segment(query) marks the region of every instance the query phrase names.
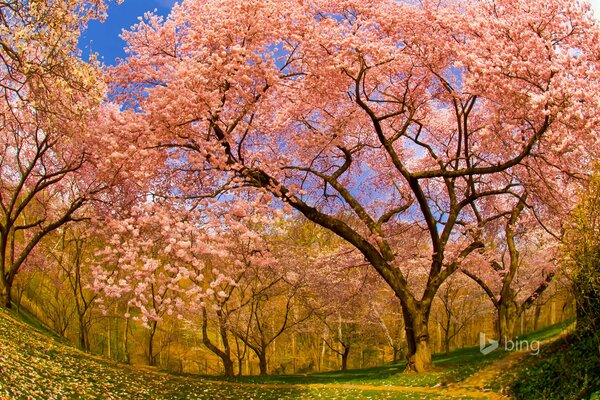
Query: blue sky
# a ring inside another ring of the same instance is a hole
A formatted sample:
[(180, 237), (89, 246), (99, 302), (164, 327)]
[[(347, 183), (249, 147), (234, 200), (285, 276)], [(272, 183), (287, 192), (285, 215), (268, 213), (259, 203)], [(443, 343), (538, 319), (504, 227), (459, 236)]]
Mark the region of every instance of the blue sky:
[[(96, 21), (92, 21), (89, 26), (88, 30), (84, 32), (80, 41), (80, 46), (84, 53), (84, 59), (87, 59), (90, 50), (99, 54), (102, 61), (108, 65), (114, 65), (116, 57), (124, 57), (123, 51), (124, 43), (119, 37), (122, 29), (126, 29), (138, 22), (137, 18), (146, 12), (156, 9), (158, 14), (167, 15), (176, 0), (125, 0), (122, 4), (118, 5), (113, 2), (111, 3), (107, 20), (103, 24)], [(600, 17), (600, 0), (590, 0), (596, 16)]]
[(99, 54), (101, 61), (108, 65), (114, 65), (116, 57), (124, 57), (123, 47), (125, 43), (118, 37), (123, 29), (127, 29), (138, 22), (138, 17), (143, 15), (147, 11), (153, 11), (155, 8), (158, 14), (167, 15), (176, 0), (126, 0), (121, 4), (115, 4), (115, 1), (111, 2), (108, 12), (108, 17), (104, 23), (96, 21), (92, 21), (89, 25), (88, 29), (82, 35), (79, 46), (83, 51), (84, 60), (88, 57), (90, 50)]

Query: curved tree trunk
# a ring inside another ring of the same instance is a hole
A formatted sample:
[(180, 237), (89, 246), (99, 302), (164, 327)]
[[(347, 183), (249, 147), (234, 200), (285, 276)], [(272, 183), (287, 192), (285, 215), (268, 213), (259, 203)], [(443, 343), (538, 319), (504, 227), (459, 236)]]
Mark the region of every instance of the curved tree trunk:
[(231, 377), (235, 376), (234, 371), (234, 363), (231, 358), (229, 344), (226, 330), (220, 320), (219, 331), (223, 341), (224, 349), (220, 349), (212, 343), (208, 335), (208, 319), (206, 309), (202, 308), (202, 315), (203, 319), (202, 326), (202, 339), (203, 343), (207, 348), (221, 359), (224, 369), (224, 376)]

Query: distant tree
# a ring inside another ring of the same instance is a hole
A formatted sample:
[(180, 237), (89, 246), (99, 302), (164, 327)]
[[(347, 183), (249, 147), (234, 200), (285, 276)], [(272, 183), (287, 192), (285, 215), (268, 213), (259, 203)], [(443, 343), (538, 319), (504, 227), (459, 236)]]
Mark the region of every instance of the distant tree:
[(442, 342), (443, 350), (447, 355), (450, 351), (450, 343), (463, 332), (467, 326), (475, 320), (482, 317), (489, 309), (482, 309), (480, 305), (480, 300), (482, 296), (481, 291), (473, 287), (474, 284), (469, 285), (468, 278), (460, 275), (455, 275), (446, 281), (437, 294), (438, 306), (434, 315), (434, 319), (439, 325), (442, 331)]
[(540, 225), (535, 216), (535, 210), (527, 204), (528, 195), (524, 194), (514, 200), (504, 213), (504, 217), (497, 220), (494, 228), (489, 229), (488, 234), (490, 238), (487, 250), (482, 259), (476, 259), (467, 266), (462, 268), (462, 272), (478, 284), (484, 291), (496, 310), (496, 327), (499, 340), (512, 340), (516, 334), (515, 329), (517, 320), (549, 287), (559, 267), (559, 263), (557, 250), (561, 239), (550, 232), (548, 226)]
[(49, 238), (45, 251), (48, 255), (48, 262), (57, 266), (56, 270), (62, 277), (70, 295), (70, 299), (74, 304), (74, 311), (76, 315), (78, 327), (78, 337), (77, 341), (79, 348), (85, 351), (90, 351), (90, 342), (89, 333), (92, 322), (92, 313), (98, 293), (90, 289), (93, 284), (93, 278), (90, 261), (93, 257), (93, 239), (89, 237), (90, 232), (83, 229), (63, 229), (62, 232), (57, 232)]

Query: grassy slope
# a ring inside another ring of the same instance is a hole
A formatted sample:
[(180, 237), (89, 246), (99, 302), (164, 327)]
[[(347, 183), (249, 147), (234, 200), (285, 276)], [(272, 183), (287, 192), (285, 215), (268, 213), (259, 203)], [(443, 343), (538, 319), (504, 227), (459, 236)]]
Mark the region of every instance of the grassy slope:
[(511, 394), (517, 399), (531, 400), (538, 399), (571, 399), (575, 400), (591, 398), (600, 400), (600, 350), (596, 337), (590, 335), (581, 337), (573, 333), (542, 346), (539, 356), (528, 356), (516, 367), (503, 376), (500, 385), (508, 386)]
[(262, 387), (258, 385), (242, 385), (203, 379), (140, 371), (128, 366), (114, 363), (81, 352), (74, 348), (49, 337), (43, 332), (14, 318), (11, 314), (0, 308), (0, 398), (68, 399), (185, 399), (297, 399), (320, 398), (350, 399), (369, 398), (396, 399), (431, 398), (438, 397), (430, 394), (417, 394), (380, 391), (373, 392), (340, 388), (327, 389), (311, 387)]
[[(339, 384), (382, 386), (417, 386), (430, 387), (463, 379), (486, 365), (503, 356), (504, 352), (499, 350), (487, 356), (481, 355), (478, 348), (468, 348), (455, 351), (448, 356), (435, 356), (437, 371), (422, 375), (400, 374), (404, 367), (403, 363), (343, 372), (329, 372), (302, 376), (298, 375), (238, 378), (233, 382), (226, 382), (215, 377), (179, 376), (143, 371), (86, 354), (49, 336), (48, 332), (29, 318), (30, 326), (0, 308), (0, 397), (48, 399), (56, 398), (159, 399), (252, 399), (305, 399), (312, 398), (363, 399), (367, 398), (398, 399), (436, 398), (435, 394), (386, 391), (383, 387), (376, 391), (341, 388), (323, 388), (322, 385)], [(272, 386), (280, 383), (280, 388)]]

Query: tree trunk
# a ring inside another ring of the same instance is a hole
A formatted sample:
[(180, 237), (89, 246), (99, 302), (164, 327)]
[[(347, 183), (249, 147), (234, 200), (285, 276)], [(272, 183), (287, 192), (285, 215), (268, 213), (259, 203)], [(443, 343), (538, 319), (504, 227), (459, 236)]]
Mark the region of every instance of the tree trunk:
[(260, 352), (256, 352), (256, 354), (259, 360), (259, 365), (260, 375), (263, 376), (268, 375), (267, 364), (266, 349)]
[(238, 375), (236, 376), (241, 377), (243, 374), (243, 363), (244, 359), (242, 358), (238, 358)]
[(234, 371), (234, 361), (231, 359), (227, 336), (227, 332), (223, 324), (220, 324), (219, 331), (224, 343), (224, 350), (222, 350), (213, 344), (208, 335), (208, 316), (205, 308), (202, 308), (202, 315), (203, 319), (202, 328), (202, 337), (203, 343), (207, 348), (221, 359), (224, 369), (224, 376), (231, 377), (235, 376)]
[[(128, 346), (129, 340), (130, 319), (128, 317), (126, 320), (124, 336), (124, 344), (123, 342), (124, 352), (125, 361), (128, 365), (130, 363), (129, 344)], [(129, 313), (129, 308), (130, 306), (128, 304), (126, 312)], [(88, 338), (88, 347), (89, 345), (89, 336)]]
[(433, 366), (429, 342), (428, 321), (428, 311), (418, 310), (409, 310), (408, 307), (403, 306), (405, 326), (405, 330), (407, 335), (408, 352), (407, 357), (407, 369), (420, 373), (431, 370)]
[(148, 365), (153, 366), (157, 365), (156, 364), (156, 357), (155, 359), (153, 348), (154, 338), (156, 331), (157, 325), (157, 321), (153, 321), (151, 326), (151, 330), (149, 336), (148, 347), (147, 352), (148, 350)]
[(451, 320), (451, 316), (448, 312), (446, 315), (446, 324), (444, 330), (444, 335), (443, 339), (444, 351), (446, 355), (448, 355), (450, 351), (450, 344), (451, 336), (450, 338)]
[(504, 344), (508, 341), (512, 340), (515, 336), (515, 332), (516, 322), (518, 315), (516, 307), (512, 304), (504, 302), (500, 302), (498, 310), (497, 331), (498, 335), (498, 339), (501, 344)]
[(89, 352), (90, 348), (87, 329), (87, 326), (84, 315), (79, 315), (78, 321), (79, 323), (79, 329), (78, 344), (80, 349), (84, 351)]
[(6, 308), (11, 309), (12, 307), (12, 282), (5, 280), (3, 283), (3, 287), (2, 300), (3, 304)]
[(416, 343), (415, 336), (413, 328), (413, 321), (411, 313), (406, 305), (401, 300), (401, 304), (406, 337), (407, 345), (407, 359), (414, 355), (416, 351)]
[(17, 297), (16, 301), (17, 309), (16, 308), (17, 313), (20, 313), (21, 309), (21, 305), (23, 296), (25, 291), (25, 285), (21, 285), (21, 286), (17, 288)]
[(342, 360), (341, 369), (342, 371), (346, 371), (348, 367), (348, 359), (351, 346), (345, 346), (344, 344), (343, 351), (341, 354), (341, 362)]
[(414, 355), (410, 361), (414, 366), (414, 370), (419, 373), (428, 371), (432, 369), (433, 365), (431, 352), (429, 344), (428, 336), (424, 335), (420, 335), (418, 340), (416, 344), (417, 349)]
[(224, 369), (224, 376), (231, 377), (235, 376), (234, 369), (234, 363), (232, 359), (226, 357), (222, 357), (221, 359), (223, 363)]
[(542, 307), (540, 304), (536, 304), (535, 309), (534, 315), (534, 319), (533, 330), (536, 331), (539, 329), (539, 321), (542, 309)]
[(399, 361), (401, 353), (401, 348), (397, 345), (396, 345), (392, 347), (393, 351), (393, 363), (395, 363)]

